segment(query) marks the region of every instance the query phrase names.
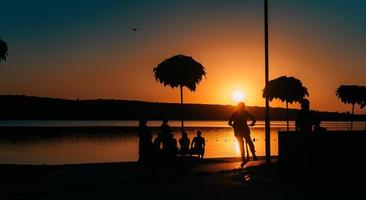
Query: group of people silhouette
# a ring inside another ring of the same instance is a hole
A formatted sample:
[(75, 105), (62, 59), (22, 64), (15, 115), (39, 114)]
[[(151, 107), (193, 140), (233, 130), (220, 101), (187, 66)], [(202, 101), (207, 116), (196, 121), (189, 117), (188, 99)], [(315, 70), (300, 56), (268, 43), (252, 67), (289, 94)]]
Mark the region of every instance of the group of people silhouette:
[[(196, 154), (199, 158), (203, 158), (205, 151), (205, 140), (201, 135), (201, 131), (197, 131), (197, 136), (190, 142), (187, 132), (183, 132), (181, 138), (179, 139), (180, 149), (178, 149), (177, 140), (175, 139), (171, 128), (168, 124), (168, 120), (164, 119), (157, 137), (153, 140), (152, 135), (147, 125), (147, 118), (141, 118), (139, 122), (139, 161), (143, 162), (155, 160), (169, 160), (174, 158), (178, 155), (184, 156)], [(233, 127), (235, 136), (240, 147), (242, 166), (249, 160), (245, 158), (245, 146), (249, 146), (250, 151), (254, 160), (258, 160), (256, 153), (254, 144), (250, 134), (251, 132), (249, 126), (255, 126), (256, 120), (254, 116), (246, 110), (245, 102), (240, 102), (235, 110), (231, 115), (228, 122), (229, 126)], [(301, 109), (298, 111), (295, 128), (297, 132), (301, 133), (320, 132), (326, 131), (326, 129), (320, 126), (321, 121), (319, 119), (310, 109), (310, 101), (304, 98), (301, 102)], [(248, 125), (248, 119), (252, 122)]]
[(198, 130), (196, 135), (191, 142), (188, 136), (187, 132), (183, 132), (181, 137), (179, 141), (180, 148), (178, 148), (177, 141), (174, 137), (172, 129), (169, 125), (167, 119), (163, 119), (160, 128), (158, 135), (154, 140), (150, 130), (147, 125), (147, 119), (143, 117), (139, 121), (139, 126), (138, 130), (139, 138), (139, 162), (169, 161), (174, 160), (177, 155), (183, 156), (187, 156), (198, 155), (199, 158), (203, 159), (205, 151), (205, 140), (202, 136), (202, 132)]

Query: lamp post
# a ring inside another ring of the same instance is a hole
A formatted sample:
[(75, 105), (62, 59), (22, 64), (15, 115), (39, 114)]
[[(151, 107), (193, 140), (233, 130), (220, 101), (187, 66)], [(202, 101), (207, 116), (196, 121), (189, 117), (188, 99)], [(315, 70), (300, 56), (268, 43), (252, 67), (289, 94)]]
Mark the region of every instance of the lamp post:
[[(265, 47), (265, 84), (267, 87), (267, 85), (269, 81), (269, 50), (268, 31), (268, 0), (264, 0), (264, 31), (265, 43), (264, 41)], [(266, 97), (265, 102), (265, 158), (266, 164), (270, 164), (270, 155), (271, 157), (270, 148), (270, 123), (269, 104), (269, 99), (270, 98)]]

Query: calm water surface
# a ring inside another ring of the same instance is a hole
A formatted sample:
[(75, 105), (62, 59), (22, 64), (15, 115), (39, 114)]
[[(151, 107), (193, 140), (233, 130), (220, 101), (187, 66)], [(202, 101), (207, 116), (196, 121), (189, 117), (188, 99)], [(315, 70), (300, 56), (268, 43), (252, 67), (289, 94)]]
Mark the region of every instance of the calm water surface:
[[(90, 133), (83, 131), (71, 134), (60, 134), (56, 137), (51, 133), (52, 137), (42, 136), (33, 133), (26, 137), (6, 136), (0, 136), (0, 163), (23, 164), (57, 164), (80, 163), (114, 162), (129, 161), (136, 161), (138, 156), (138, 138), (135, 129), (126, 129), (122, 127), (132, 127), (137, 126), (137, 121), (0, 121), (0, 126), (33, 126), (37, 127), (41, 126), (52, 127), (71, 127), (75, 126), (79, 127), (108, 126), (116, 126), (121, 127), (121, 131), (112, 134), (107, 132), (102, 131)], [(209, 158), (222, 157), (234, 157), (240, 154), (238, 147), (233, 135), (233, 130), (228, 126), (226, 121), (186, 121), (185, 125), (191, 139), (194, 137), (197, 130), (201, 130), (206, 140), (206, 153), (205, 157)], [(263, 156), (265, 147), (264, 132), (264, 121), (258, 121), (256, 126), (251, 128), (252, 138), (256, 147), (257, 155)], [(271, 123), (271, 151), (273, 155), (278, 155), (277, 131), (286, 129), (286, 122), (282, 121), (275, 121)], [(348, 122), (324, 122), (321, 124), (329, 130), (348, 130), (350, 126)], [(365, 122), (355, 122), (354, 126), (354, 130), (363, 130), (365, 126)], [(151, 121), (147, 124), (151, 127), (160, 127), (161, 121)], [(169, 124), (173, 127), (179, 127), (181, 122), (172, 120)], [(180, 133), (179, 129), (175, 129), (174, 134), (176, 139), (180, 139)], [(158, 130), (153, 128), (153, 136), (156, 137)], [(290, 122), (291, 129), (293, 129), (294, 123)]]

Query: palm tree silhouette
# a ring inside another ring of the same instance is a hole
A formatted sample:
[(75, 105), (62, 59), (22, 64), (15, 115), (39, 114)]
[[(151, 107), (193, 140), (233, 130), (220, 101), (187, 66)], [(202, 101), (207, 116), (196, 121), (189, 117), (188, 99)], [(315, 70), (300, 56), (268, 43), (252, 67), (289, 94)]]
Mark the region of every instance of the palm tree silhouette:
[(0, 38), (0, 62), (1, 62), (3, 61), (1, 60), (6, 61), (6, 58), (8, 54), (7, 55), (8, 49), (7, 43)]
[(286, 113), (287, 127), (287, 131), (289, 131), (289, 124), (288, 107), (288, 103), (299, 102), (304, 98), (304, 97), (309, 95), (306, 87), (303, 86), (301, 81), (293, 77), (290, 77), (282, 76), (280, 77), (275, 79), (268, 82), (267, 86), (264, 88), (263, 93), (263, 97), (265, 98), (269, 98), (270, 101), (277, 98), (286, 103)]
[(355, 104), (359, 104), (361, 108), (365, 107), (366, 103), (366, 88), (365, 86), (351, 85), (340, 85), (336, 91), (336, 94), (341, 101), (346, 104), (352, 104), (351, 124), (351, 131), (353, 128), (353, 122), (354, 108)]
[(199, 62), (195, 61), (192, 57), (183, 55), (176, 55), (163, 61), (156, 67), (153, 70), (156, 81), (158, 81), (165, 86), (169, 85), (171, 88), (180, 87), (181, 105), (181, 121), (182, 133), (184, 132), (184, 128), (183, 105), (183, 87), (186, 87), (192, 91), (195, 91), (197, 84), (202, 80), (203, 76), (206, 76), (206, 72), (204, 67)]

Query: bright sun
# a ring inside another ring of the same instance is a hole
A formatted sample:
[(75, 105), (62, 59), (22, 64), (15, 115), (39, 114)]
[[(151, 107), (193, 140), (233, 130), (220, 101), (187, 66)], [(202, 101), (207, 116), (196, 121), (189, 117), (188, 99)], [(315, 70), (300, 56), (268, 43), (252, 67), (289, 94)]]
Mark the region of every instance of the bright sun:
[(241, 90), (237, 90), (232, 93), (232, 97), (233, 101), (237, 103), (244, 100), (245, 98), (245, 93)]

